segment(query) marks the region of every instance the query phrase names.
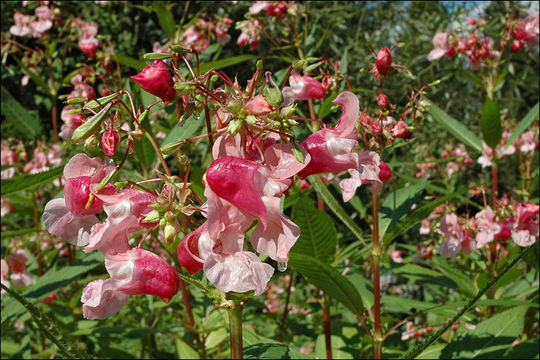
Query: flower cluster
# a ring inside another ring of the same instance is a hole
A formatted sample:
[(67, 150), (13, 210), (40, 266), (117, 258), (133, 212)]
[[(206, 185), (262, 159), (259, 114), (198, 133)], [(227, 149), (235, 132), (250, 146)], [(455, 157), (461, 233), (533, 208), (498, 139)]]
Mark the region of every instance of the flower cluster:
[(41, 38), (46, 32), (52, 28), (54, 20), (54, 10), (46, 6), (40, 6), (35, 9), (35, 16), (25, 15), (18, 11), (14, 14), (14, 25), (10, 27), (10, 33), (16, 36), (27, 36), (31, 38)]

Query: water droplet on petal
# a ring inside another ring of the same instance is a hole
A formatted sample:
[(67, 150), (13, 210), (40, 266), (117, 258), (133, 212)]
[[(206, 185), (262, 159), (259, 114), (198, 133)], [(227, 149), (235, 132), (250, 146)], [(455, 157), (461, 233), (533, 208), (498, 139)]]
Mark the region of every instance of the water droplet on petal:
[(278, 262), (278, 270), (281, 272), (283, 272), (287, 270), (288, 264), (285, 262)]

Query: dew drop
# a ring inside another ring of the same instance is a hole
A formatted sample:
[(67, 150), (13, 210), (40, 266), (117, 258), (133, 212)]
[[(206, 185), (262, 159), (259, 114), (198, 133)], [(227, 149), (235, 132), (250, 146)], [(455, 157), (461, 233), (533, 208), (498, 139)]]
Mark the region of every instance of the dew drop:
[(281, 273), (282, 272), (286, 271), (288, 266), (286, 262), (278, 262), (278, 269)]

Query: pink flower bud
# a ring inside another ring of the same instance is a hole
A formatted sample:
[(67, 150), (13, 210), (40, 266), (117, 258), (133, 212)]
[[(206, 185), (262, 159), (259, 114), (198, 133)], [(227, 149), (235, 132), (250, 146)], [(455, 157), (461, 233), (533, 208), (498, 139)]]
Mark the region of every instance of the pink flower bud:
[(457, 331), (458, 327), (458, 325), (457, 324), (453, 324), (451, 327), (451, 328), (453, 331)]
[(382, 133), (382, 129), (381, 125), (377, 122), (371, 122), (370, 125), (371, 130), (373, 131), (375, 135), (381, 135)]
[(512, 41), (511, 45), (511, 49), (514, 53), (520, 50), (524, 45), (525, 44), (521, 41), (517, 39), (516, 39)]
[(90, 58), (94, 58), (97, 50), (97, 46), (99, 45), (99, 41), (98, 40), (94, 38), (90, 38), (88, 39), (84, 38), (79, 41), (79, 47), (83, 53), (84, 53)]
[(260, 115), (265, 114), (272, 111), (273, 109), (268, 102), (266, 98), (262, 95), (258, 95), (254, 97), (245, 105), (245, 109), (250, 113), (256, 115)]
[(380, 109), (383, 110), (388, 106), (389, 102), (387, 95), (386, 95), (383, 93), (381, 93), (378, 97), (377, 99), (377, 103)]
[(166, 64), (161, 60), (155, 60), (152, 64), (144, 68), (141, 73), (130, 77), (138, 83), (142, 89), (154, 95), (159, 97), (164, 101), (170, 101), (174, 99), (176, 93), (174, 89), (174, 82), (169, 72)]
[(392, 58), (391, 54), (390, 49), (386, 48), (381, 48), (378, 52), (376, 56), (376, 66), (379, 74), (383, 77), (387, 75), (391, 67), (392, 63)]
[(392, 175), (391, 170), (387, 164), (385, 162), (381, 161), (380, 160), (379, 170), (380, 168), (379, 176), (380, 180), (384, 182), (385, 182), (389, 181)]
[(369, 126), (369, 125), (371, 121), (370, 117), (366, 112), (362, 113), (360, 121), (361, 125), (365, 127)]
[(477, 23), (478, 22), (474, 19), (470, 19), (468, 20), (467, 21), (467, 25), (476, 25)]
[(412, 136), (411, 132), (407, 129), (407, 125), (403, 120), (399, 120), (395, 126), (392, 130), (392, 135), (395, 137), (399, 138), (408, 139)]
[(120, 137), (118, 133), (115, 129), (111, 127), (106, 130), (103, 134), (101, 140), (101, 147), (105, 155), (109, 157), (113, 157), (118, 147), (120, 141)]

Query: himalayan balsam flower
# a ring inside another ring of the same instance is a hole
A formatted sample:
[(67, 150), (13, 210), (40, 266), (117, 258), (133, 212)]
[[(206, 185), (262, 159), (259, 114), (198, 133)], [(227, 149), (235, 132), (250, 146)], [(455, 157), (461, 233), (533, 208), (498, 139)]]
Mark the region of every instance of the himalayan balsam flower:
[(290, 102), (289, 98), (290, 99), (302, 100), (315, 99), (322, 99), (325, 94), (322, 84), (318, 81), (308, 76), (303, 76), (293, 70), (289, 78), (289, 86), (283, 88), (284, 103), (286, 104)]
[(161, 60), (155, 60), (152, 64), (144, 68), (141, 73), (130, 77), (140, 85), (142, 89), (160, 98), (166, 102), (173, 100), (175, 96), (174, 82), (166, 64)]

